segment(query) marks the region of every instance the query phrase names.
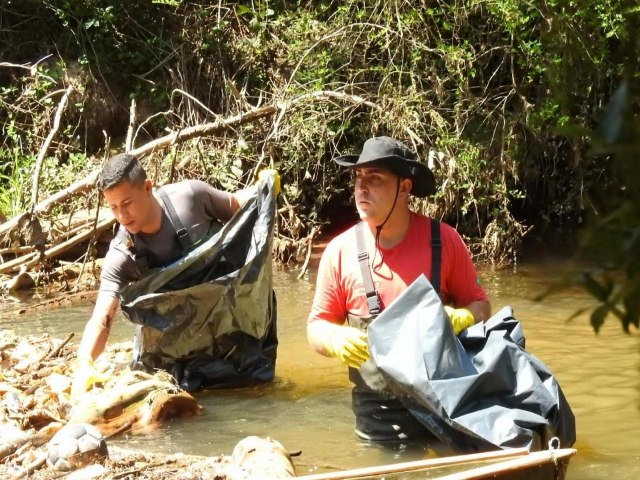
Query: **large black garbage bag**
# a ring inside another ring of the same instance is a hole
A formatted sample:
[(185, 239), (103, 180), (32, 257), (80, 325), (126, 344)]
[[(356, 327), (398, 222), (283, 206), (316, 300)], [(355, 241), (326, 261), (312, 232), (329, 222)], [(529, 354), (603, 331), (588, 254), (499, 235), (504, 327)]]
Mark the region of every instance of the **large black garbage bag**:
[(452, 448), (462, 452), (514, 447), (524, 447), (535, 451), (546, 447), (551, 438), (558, 437), (563, 448), (575, 443), (575, 422), (573, 414), (555, 378), (544, 364), (524, 349), (525, 340), (520, 324), (513, 316), (510, 307), (505, 307), (483, 324), (477, 324), (456, 337), (438, 296), (427, 279), (422, 275), (367, 328), (372, 358), (391, 390), (421, 423)]
[(183, 388), (189, 391), (210, 388), (243, 386), (272, 380), (274, 376), (277, 345), (275, 296), (272, 289), (272, 266), (271, 255), (275, 214), (275, 199), (273, 193), (273, 180), (269, 179), (261, 184), (256, 193), (221, 230), (197, 246), (183, 258), (166, 267), (149, 271), (137, 282), (126, 287), (121, 294), (122, 310), (131, 321), (139, 325), (136, 335), (135, 360), (147, 369), (160, 368), (172, 372)]

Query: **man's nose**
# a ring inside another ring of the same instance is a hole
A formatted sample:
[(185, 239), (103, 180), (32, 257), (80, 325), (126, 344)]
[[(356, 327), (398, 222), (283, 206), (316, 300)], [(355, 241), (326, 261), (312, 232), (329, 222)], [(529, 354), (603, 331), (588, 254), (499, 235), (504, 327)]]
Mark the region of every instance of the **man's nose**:
[(358, 191), (364, 191), (368, 190), (368, 184), (365, 180), (365, 179), (360, 178), (356, 180), (355, 185), (355, 190)]
[(119, 223), (122, 223), (122, 221), (127, 219), (128, 215), (128, 213), (127, 211), (123, 209), (119, 209), (116, 213), (115, 215), (116, 219)]

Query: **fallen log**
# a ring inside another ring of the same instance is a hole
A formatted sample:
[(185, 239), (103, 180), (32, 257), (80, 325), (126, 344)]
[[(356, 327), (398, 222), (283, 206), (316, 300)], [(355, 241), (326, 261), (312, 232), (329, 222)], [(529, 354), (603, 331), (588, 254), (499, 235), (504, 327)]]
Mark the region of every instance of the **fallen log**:
[[(38, 214), (47, 213), (53, 206), (66, 200), (76, 194), (87, 190), (95, 185), (100, 171), (97, 168), (85, 177), (75, 182), (68, 187), (47, 198), (33, 207), (33, 213)], [(3, 236), (15, 228), (22, 219), (28, 216), (30, 212), (25, 212), (0, 224), (0, 236)]]
[(123, 385), (123, 381), (110, 387), (108, 391), (103, 391), (98, 395), (86, 395), (76, 406), (72, 412), (69, 419), (69, 423), (89, 423), (93, 424), (104, 418), (108, 418), (107, 413), (111, 410), (117, 407), (123, 408), (144, 399), (153, 392), (161, 389), (176, 392), (179, 388), (172, 383), (149, 376), (146, 380), (137, 381), (129, 385)]
[(41, 255), (37, 252), (20, 257), (8, 262), (0, 264), (0, 273), (17, 271), (24, 264), (28, 270), (43, 260), (56, 257), (74, 246), (91, 238), (93, 235), (97, 235), (111, 227), (115, 223), (115, 219), (105, 219), (98, 223), (95, 228), (91, 227), (85, 230), (64, 242), (46, 250)]

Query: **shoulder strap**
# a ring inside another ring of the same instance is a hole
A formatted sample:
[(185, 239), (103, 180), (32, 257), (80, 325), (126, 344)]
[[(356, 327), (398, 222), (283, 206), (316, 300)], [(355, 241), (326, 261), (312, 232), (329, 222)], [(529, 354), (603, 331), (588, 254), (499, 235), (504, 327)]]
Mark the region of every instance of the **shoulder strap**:
[(366, 222), (360, 222), (355, 229), (358, 254), (358, 258), (365, 290), (367, 305), (371, 315), (378, 315), (381, 311), (381, 307), (379, 298), (374, 286), (370, 268), (369, 257), (365, 247), (364, 228), (366, 228)]
[(133, 238), (126, 229), (120, 226), (115, 238), (116, 242), (123, 246), (125, 250), (129, 252), (141, 273), (146, 272), (149, 268), (149, 262), (145, 250), (139, 251), (136, 247)]
[(173, 205), (164, 189), (160, 188), (158, 191), (159, 195), (165, 206), (168, 217), (175, 231), (181, 248), (183, 253), (187, 251), (193, 247), (193, 242), (188, 232), (180, 220)]
[(437, 220), (431, 219), (431, 248), (432, 262), (431, 283), (436, 293), (440, 296), (441, 270), (441, 245), (440, 224)]

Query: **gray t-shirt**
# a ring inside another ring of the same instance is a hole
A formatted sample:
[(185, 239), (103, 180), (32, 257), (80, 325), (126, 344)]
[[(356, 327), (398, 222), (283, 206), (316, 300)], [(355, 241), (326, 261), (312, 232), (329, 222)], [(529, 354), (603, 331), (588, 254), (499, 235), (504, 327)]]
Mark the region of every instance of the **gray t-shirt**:
[[(213, 224), (226, 222), (232, 217), (231, 204), (231, 194), (217, 190), (206, 183), (198, 180), (188, 180), (161, 187), (167, 194), (182, 224), (188, 232), (192, 241), (196, 242), (206, 236)], [(131, 235), (137, 252), (145, 252), (151, 268), (165, 266), (179, 259), (182, 252), (175, 230), (167, 215), (166, 208), (158, 193), (153, 192), (162, 207), (163, 215), (160, 231), (152, 235), (142, 233)], [(116, 246), (120, 241), (116, 238), (111, 243), (103, 263), (99, 291), (111, 294), (116, 297), (124, 285), (141, 278), (141, 274), (139, 267), (123, 245)]]

